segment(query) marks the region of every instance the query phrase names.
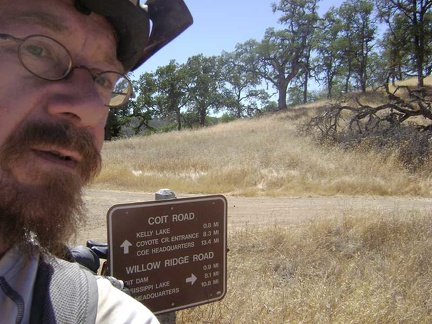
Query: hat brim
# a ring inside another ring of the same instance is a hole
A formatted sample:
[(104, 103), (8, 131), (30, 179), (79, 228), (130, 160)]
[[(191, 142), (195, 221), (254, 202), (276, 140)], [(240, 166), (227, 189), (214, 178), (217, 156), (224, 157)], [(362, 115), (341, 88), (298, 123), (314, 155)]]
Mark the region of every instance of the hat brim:
[(133, 3), (129, 0), (76, 0), (76, 6), (83, 7), (107, 18), (114, 28), (119, 40), (117, 52), (117, 57), (124, 67), (125, 71), (133, 71), (141, 65), (159, 50), (179, 35), (193, 23), (193, 19), (191, 14), (183, 0), (148, 0), (146, 4), (148, 7), (148, 12), (143, 9), (138, 5)]

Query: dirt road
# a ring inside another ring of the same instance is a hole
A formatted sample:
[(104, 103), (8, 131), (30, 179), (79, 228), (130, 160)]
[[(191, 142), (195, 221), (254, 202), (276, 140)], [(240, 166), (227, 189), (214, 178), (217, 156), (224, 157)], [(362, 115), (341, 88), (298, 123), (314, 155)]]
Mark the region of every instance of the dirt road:
[[(432, 210), (432, 199), (418, 198), (394, 197), (314, 197), (280, 198), (256, 197), (244, 197), (226, 196), (228, 203), (228, 228), (234, 227), (264, 225), (279, 225), (296, 224), (319, 217), (334, 217), (348, 215), (354, 211), (368, 211), (375, 210), (380, 213), (385, 211), (406, 212), (413, 210)], [(84, 191), (84, 196), (90, 217), (85, 228), (81, 229), (77, 240), (79, 244), (84, 244), (87, 238), (106, 242), (106, 215), (109, 208), (116, 204), (120, 204), (155, 200), (154, 193), (143, 193), (119, 191), (96, 190), (91, 189)], [(188, 197), (179, 194), (177, 198)]]

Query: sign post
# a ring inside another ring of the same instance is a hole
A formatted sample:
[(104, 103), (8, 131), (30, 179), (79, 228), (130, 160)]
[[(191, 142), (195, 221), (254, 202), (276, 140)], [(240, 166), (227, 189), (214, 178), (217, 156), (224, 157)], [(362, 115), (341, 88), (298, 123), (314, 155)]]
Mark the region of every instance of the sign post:
[(143, 303), (155, 314), (163, 314), (220, 300), (226, 295), (227, 201), (223, 195), (208, 196), (116, 205), (110, 208), (107, 215), (109, 254), (109, 266), (111, 275), (124, 281), (130, 289), (134, 298)]

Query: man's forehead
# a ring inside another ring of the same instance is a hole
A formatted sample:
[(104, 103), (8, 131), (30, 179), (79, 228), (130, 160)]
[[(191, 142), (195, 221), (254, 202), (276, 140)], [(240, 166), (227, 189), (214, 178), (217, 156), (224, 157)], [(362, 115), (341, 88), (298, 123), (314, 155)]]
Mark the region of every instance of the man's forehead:
[(57, 16), (50, 13), (38, 11), (30, 11), (28, 12), (24, 12), (17, 14), (14, 18), (15, 21), (27, 24), (36, 24), (44, 27), (58, 33), (63, 33), (69, 30), (66, 26), (62, 24), (60, 17)]

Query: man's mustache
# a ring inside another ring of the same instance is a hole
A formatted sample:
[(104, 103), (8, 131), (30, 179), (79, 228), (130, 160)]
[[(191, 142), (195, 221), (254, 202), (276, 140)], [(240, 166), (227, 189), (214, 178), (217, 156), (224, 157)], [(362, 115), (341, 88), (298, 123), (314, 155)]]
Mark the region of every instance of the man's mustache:
[(52, 146), (76, 152), (81, 155), (81, 161), (78, 162), (78, 172), (83, 183), (86, 183), (95, 177), (99, 172), (101, 168), (101, 156), (95, 145), (95, 141), (93, 135), (84, 127), (79, 128), (66, 121), (58, 121), (54, 123), (35, 121), (24, 123), (15, 131), (0, 149), (0, 160), (9, 164), (15, 160), (24, 157), (32, 148), (43, 146)]

